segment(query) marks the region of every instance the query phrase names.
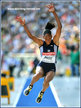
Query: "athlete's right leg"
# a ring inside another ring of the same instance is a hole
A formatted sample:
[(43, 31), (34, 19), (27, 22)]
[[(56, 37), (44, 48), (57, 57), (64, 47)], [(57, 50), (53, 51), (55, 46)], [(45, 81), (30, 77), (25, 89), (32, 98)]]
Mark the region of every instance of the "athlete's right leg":
[(36, 73), (33, 77), (31, 82), (30, 85), (32, 85), (36, 82), (42, 77), (43, 77), (43, 71), (42, 67), (38, 66), (36, 69)]
[(30, 84), (24, 91), (24, 95), (26, 95), (27, 96), (33, 87), (33, 84), (36, 82), (41, 78), (42, 78), (44, 73), (42, 67), (38, 66), (37, 65), (36, 72), (36, 73), (33, 77)]

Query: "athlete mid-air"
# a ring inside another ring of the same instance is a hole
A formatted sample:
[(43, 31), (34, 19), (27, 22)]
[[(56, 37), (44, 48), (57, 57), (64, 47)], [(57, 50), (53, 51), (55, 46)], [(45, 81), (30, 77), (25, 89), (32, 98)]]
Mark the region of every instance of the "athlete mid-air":
[(34, 83), (38, 81), (40, 78), (44, 77), (43, 87), (38, 96), (36, 100), (37, 103), (40, 103), (42, 99), (44, 93), (49, 86), (49, 82), (54, 78), (56, 70), (56, 64), (55, 66), (56, 62), (57, 54), (59, 44), (59, 40), (61, 33), (62, 26), (59, 18), (58, 17), (58, 16), (55, 11), (55, 8), (53, 4), (50, 4), (45, 6), (45, 7), (48, 8), (49, 13), (50, 11), (54, 16), (57, 23), (57, 27), (58, 25), (55, 36), (52, 36), (51, 29), (52, 29), (56, 26), (55, 25), (48, 22), (46, 25), (43, 35), (43, 39), (45, 40), (43, 40), (31, 34), (25, 23), (25, 19), (20, 18), (22, 17), (17, 17), (16, 19), (24, 28), (24, 29), (29, 37), (30, 38), (36, 43), (39, 45), (41, 55), (41, 59), (38, 65), (37, 64), (36, 73), (33, 77), (30, 83), (30, 84), (24, 91), (25, 96), (27, 96), (29, 94), (33, 87)]

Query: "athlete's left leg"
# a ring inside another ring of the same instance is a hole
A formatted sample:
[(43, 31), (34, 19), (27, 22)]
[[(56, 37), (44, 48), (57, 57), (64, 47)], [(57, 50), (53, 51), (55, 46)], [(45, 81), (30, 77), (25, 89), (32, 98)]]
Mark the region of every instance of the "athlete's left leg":
[(49, 82), (54, 78), (55, 74), (55, 72), (51, 71), (47, 73), (44, 80), (43, 84), (43, 88), (41, 92), (39, 94), (36, 101), (38, 102), (36, 103), (40, 103), (42, 99), (44, 93), (49, 86)]
[(43, 91), (44, 93), (49, 86), (49, 82), (54, 78), (55, 74), (55, 72), (51, 71), (47, 73), (44, 80), (43, 85), (42, 93)]

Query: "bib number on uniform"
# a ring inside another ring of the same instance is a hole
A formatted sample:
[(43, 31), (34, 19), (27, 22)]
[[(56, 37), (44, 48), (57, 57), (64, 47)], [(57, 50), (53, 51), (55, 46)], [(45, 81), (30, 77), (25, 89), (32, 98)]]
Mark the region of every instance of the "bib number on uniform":
[(42, 56), (41, 61), (48, 63), (55, 63), (55, 57), (56, 53), (54, 52), (49, 52), (47, 53), (42, 53)]

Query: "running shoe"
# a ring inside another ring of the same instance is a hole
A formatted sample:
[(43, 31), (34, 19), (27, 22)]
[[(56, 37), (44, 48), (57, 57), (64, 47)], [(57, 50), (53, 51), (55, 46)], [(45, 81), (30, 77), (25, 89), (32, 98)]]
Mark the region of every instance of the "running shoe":
[(38, 96), (36, 100), (37, 103), (40, 103), (42, 99), (44, 92), (41, 91)]
[(24, 90), (24, 95), (27, 96), (29, 94), (33, 87), (34, 86), (30, 85)]

